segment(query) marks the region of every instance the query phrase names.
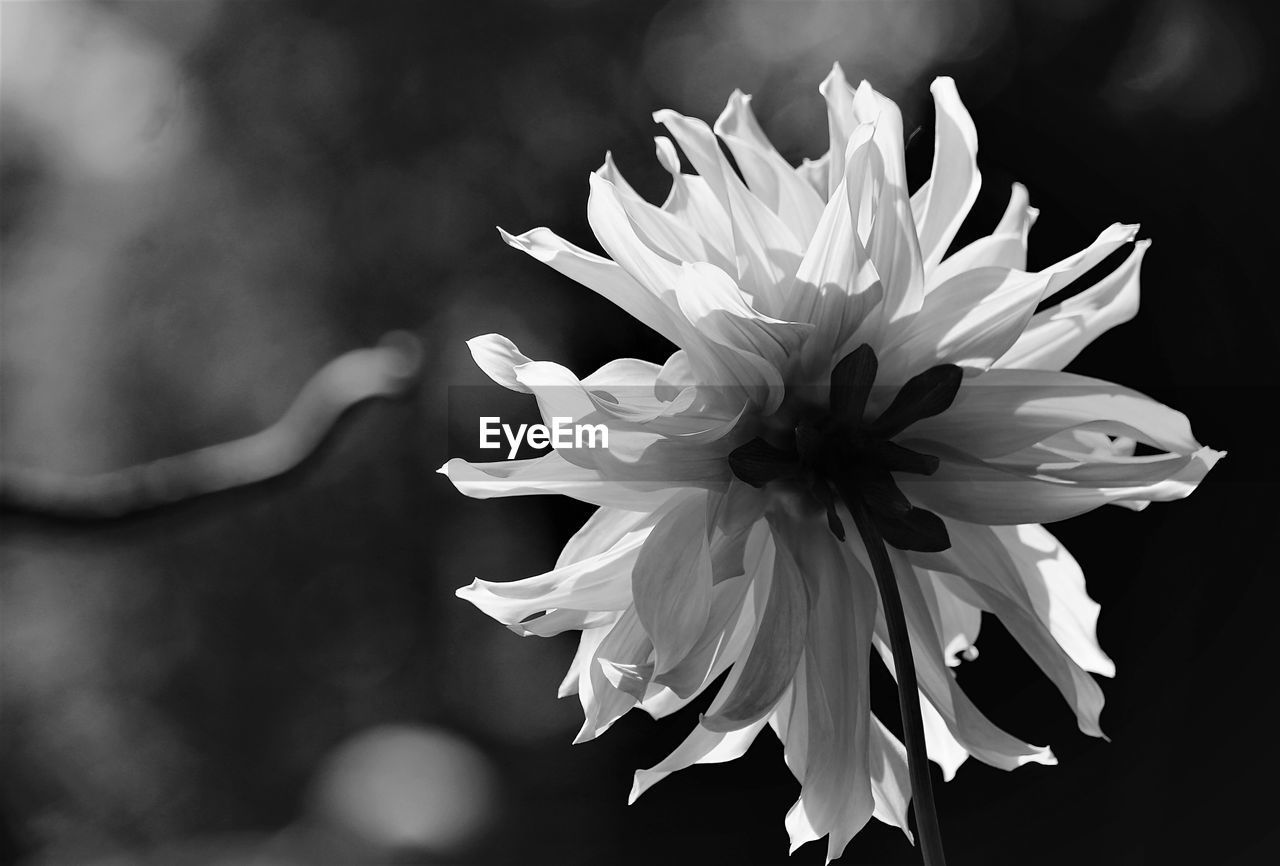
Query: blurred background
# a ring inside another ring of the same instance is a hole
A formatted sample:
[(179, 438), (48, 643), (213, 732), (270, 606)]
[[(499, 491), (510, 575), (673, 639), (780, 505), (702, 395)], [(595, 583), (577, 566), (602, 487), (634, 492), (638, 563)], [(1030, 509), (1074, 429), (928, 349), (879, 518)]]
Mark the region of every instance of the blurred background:
[[(1136, 513), (1110, 508), (1053, 528), (1082, 562), (1120, 678), (1106, 682), (1109, 743), (1084, 737), (1048, 682), (990, 618), (961, 681), (993, 719), (1033, 743), (1052, 743), (1062, 763), (1004, 774), (971, 761), (939, 793), (944, 835), (955, 863), (1260, 863), (1280, 842), (1271, 813), (1277, 768), (1271, 695), (1277, 459), (1263, 444), (1280, 336), (1273, 272), (1275, 30), (1249, 3), (1200, 0), (938, 0), (614, 3), (573, 0), (410, 4), (382, 2), (0, 2), (0, 463), (72, 474), (107, 471), (243, 436), (274, 422), (313, 372), (334, 356), (404, 328), (425, 342), (425, 370), (405, 397), (357, 406), (300, 469), (269, 483), (118, 519), (76, 522), (9, 510), (0, 521), (0, 862), (32, 866), (158, 864), (424, 864), (779, 863), (787, 859), (783, 816), (798, 792), (769, 734), (737, 763), (684, 771), (627, 808), (632, 769), (652, 765), (684, 738), (702, 705), (659, 723), (633, 712), (598, 741), (570, 747), (581, 718), (577, 700), (554, 697), (575, 640), (518, 638), (452, 595), (472, 578), (511, 579), (543, 572), (590, 509), (567, 500), (467, 501), (434, 472), (475, 419), (449, 416), (449, 388), (483, 384), (462, 341), (492, 331), (582, 374), (619, 355), (664, 360), (664, 343), (595, 296), (502, 244), (495, 230), (547, 226), (595, 250), (585, 218), (587, 176), (609, 149), (635, 187), (661, 201), (667, 177), (653, 158), (651, 111), (665, 106), (713, 120), (734, 87), (746, 91), (772, 140), (793, 163), (826, 149), (825, 112), (816, 87), (834, 60), (900, 102), (909, 129), (924, 127), (910, 158), (916, 183), (929, 171), (932, 76), (952, 74), (978, 126), (984, 191), (960, 241), (991, 229), (1018, 179), (1042, 211), (1031, 241), (1032, 268), (1084, 247), (1110, 221), (1140, 222), (1149, 238), (1142, 314), (1086, 351), (1072, 369), (1133, 385), (1189, 413), (1201, 441), (1232, 452), (1191, 500)], [(900, 832), (875, 822), (849, 846), (844, 863), (917, 863)], [(821, 864), (825, 845), (808, 845), (786, 862)]]

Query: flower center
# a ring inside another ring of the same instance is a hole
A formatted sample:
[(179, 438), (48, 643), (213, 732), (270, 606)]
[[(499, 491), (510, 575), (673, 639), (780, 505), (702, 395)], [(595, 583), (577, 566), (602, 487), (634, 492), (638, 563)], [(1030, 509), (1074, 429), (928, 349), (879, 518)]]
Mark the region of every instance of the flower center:
[(836, 505), (839, 499), (851, 510), (855, 499), (863, 505), (887, 542), (902, 550), (941, 551), (951, 546), (945, 525), (937, 515), (911, 504), (892, 478), (895, 471), (929, 476), (939, 468), (939, 458), (900, 445), (892, 439), (916, 421), (939, 414), (952, 404), (963, 376), (956, 365), (938, 365), (910, 379), (899, 390), (887, 408), (871, 421), (863, 417), (879, 365), (873, 350), (864, 344), (840, 361), (832, 371), (828, 411), (801, 419), (794, 427), (794, 434), (781, 446), (757, 437), (734, 450), (727, 459), (735, 476), (758, 489), (773, 482), (798, 487), (825, 510), (830, 530), (843, 542), (846, 533)]

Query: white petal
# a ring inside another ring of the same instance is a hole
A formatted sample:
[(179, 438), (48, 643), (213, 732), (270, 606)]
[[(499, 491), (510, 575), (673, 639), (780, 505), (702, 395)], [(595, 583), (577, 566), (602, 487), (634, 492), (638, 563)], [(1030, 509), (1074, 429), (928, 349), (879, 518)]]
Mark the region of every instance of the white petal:
[(924, 479), (897, 477), (899, 487), (914, 503), (940, 514), (975, 523), (992, 525), (1054, 522), (1089, 511), (1106, 504), (1130, 501), (1167, 501), (1188, 496), (1225, 453), (1204, 447), (1193, 454), (1180, 457), (1175, 465), (1153, 464), (1140, 476), (1115, 486), (1096, 486), (1097, 482), (1075, 483), (1025, 469), (1017, 471), (992, 463), (944, 458), (937, 473)]
[(623, 610), (632, 604), (632, 574), (643, 546), (658, 521), (660, 512), (652, 515), (622, 536), (610, 547), (596, 554), (537, 576), (509, 582), (494, 582), (476, 579), (468, 586), (457, 589), (456, 596), (472, 603), (488, 615), (506, 624), (514, 624), (531, 615), (554, 609), (590, 611)]
[(926, 744), (926, 751), (929, 759), (937, 763), (942, 770), (944, 781), (953, 780), (958, 769), (969, 757), (969, 753), (951, 732), (942, 716), (926, 696), (921, 693), (920, 700), (922, 718)]
[(939, 553), (910, 555), (913, 561), (934, 570), (945, 572), (967, 582), (967, 588), (976, 595), (983, 608), (995, 614), (1013, 637), (1053, 682), (1076, 713), (1080, 729), (1087, 734), (1100, 737), (1099, 717), (1105, 700), (1098, 685), (1060, 646), (1037, 611), (1018, 569), (1003, 542), (990, 528), (951, 520), (947, 525), (952, 544), (948, 550)]
[(1069, 373), (1044, 370), (995, 370), (965, 380), (950, 407), (942, 414), (914, 423), (904, 435), (914, 440), (931, 440), (981, 459), (1008, 455), (1069, 429), (1086, 426), (1094, 432), (1127, 436), (1176, 454), (1189, 454), (1199, 448), (1185, 415), (1123, 386)]
[(467, 345), (476, 363), (491, 379), (509, 389), (529, 394), (528, 388), (517, 381), (514, 368), (522, 364), (528, 363), (530, 359), (523, 355), (512, 341), (499, 334), (487, 334), (467, 340)]
[(799, 241), (805, 242), (812, 236), (823, 208), (823, 201), (809, 184), (805, 182), (779, 154), (763, 133), (750, 107), (751, 97), (735, 89), (713, 129), (727, 144), (751, 191), (792, 229)]
[(1049, 629), (1054, 638), (1081, 668), (1108, 677), (1115, 675), (1115, 664), (1099, 646), (1095, 628), (1101, 607), (1088, 596), (1083, 571), (1065, 547), (1043, 526), (1029, 524), (1017, 526), (1000, 526), (992, 528), (1005, 547), (1017, 569), (1037, 614)]
[(1086, 346), (1107, 330), (1132, 319), (1138, 310), (1140, 293), (1139, 278), (1141, 263), (1151, 241), (1144, 240), (1136, 243), (1133, 252), (1117, 269), (1092, 287), (1051, 308), (1035, 314), (1024, 332), (1006, 354), (997, 361), (995, 366), (1061, 370)]
[[(880, 342), (864, 324), (869, 321), (870, 313), (884, 302), (884, 288), (856, 229), (853, 206), (847, 193), (847, 181), (842, 181), (835, 194), (827, 204), (798, 271), (785, 314), (786, 318), (814, 323), (815, 331), (803, 347), (806, 367), (821, 376), (829, 372), (829, 365), (841, 355), (836, 350), (857, 333), (862, 340), (874, 343)], [(866, 164), (871, 131), (864, 127), (851, 143), (855, 170)], [(818, 360), (826, 361), (827, 368), (819, 369)]]
[(772, 710), (790, 684), (804, 650), (812, 601), (805, 580), (786, 545), (779, 545), (776, 552), (774, 575), (749, 654), (737, 664), (737, 683), (721, 707), (703, 718), (702, 724), (710, 730), (734, 730), (761, 720)]
[(529, 254), (609, 300), (642, 323), (679, 346), (686, 335), (681, 330), (678, 319), (653, 292), (640, 283), (615, 262), (583, 250), (560, 238), (546, 228), (536, 228), (516, 237), (500, 229), (502, 237), (508, 244)]
[[(890, 548), (895, 574), (912, 579), (898, 579), (920, 689), (941, 715), (952, 734), (973, 756), (992, 766), (1008, 770), (1027, 763), (1050, 763), (1053, 759), (1050, 749), (1027, 744), (997, 727), (970, 701), (946, 665), (943, 650), (930, 614), (926, 594), (932, 591), (932, 582), (917, 579), (914, 569), (898, 550)], [(876, 625), (876, 647), (887, 666), (893, 671), (894, 663), (882, 615)], [(857, 552), (857, 558), (849, 557), (866, 571), (865, 550), (852, 542), (848, 548)]]
[(700, 725), (695, 727), (681, 745), (662, 761), (648, 769), (636, 771), (628, 800), (631, 805), (650, 787), (672, 773), (696, 764), (717, 763), (733, 760), (743, 755), (766, 723), (763, 719), (745, 728), (723, 732), (712, 732)]
[(871, 819), (875, 807), (868, 762), (870, 719), (868, 661), (877, 604), (874, 586), (866, 575), (851, 574), (838, 544), (820, 521), (809, 519), (793, 522), (787, 532), (775, 528), (778, 545), (789, 545), (804, 578), (820, 601), (811, 612), (804, 662), (806, 687), (807, 757), (801, 793), (803, 819), (815, 832), (828, 835), (828, 861), (839, 856), (850, 839)]
[(732, 270), (734, 259), (734, 236), (729, 217), (711, 187), (704, 178), (681, 172), (679, 155), (673, 142), (665, 136), (656, 136), (655, 141), (657, 157), (672, 179), (672, 186), (661, 208), (694, 230), (703, 239), (712, 263)]
[(1030, 206), (1027, 190), (1023, 185), (1015, 183), (1005, 213), (993, 235), (978, 239), (944, 259), (928, 276), (925, 292), (930, 292), (953, 277), (965, 271), (985, 267), (998, 267), (1026, 271), (1028, 234), (1038, 214), (1038, 210)]
[(911, 199), (916, 218), (925, 272), (929, 271), (938, 265), (977, 196), (982, 181), (976, 164), (977, 136), (973, 121), (961, 101), (951, 77), (938, 77), (931, 86), (935, 105), (935, 146), (931, 178)]
[(909, 841), (914, 841), (908, 822), (908, 809), (911, 797), (911, 790), (906, 751), (902, 743), (873, 715), (870, 742), (872, 789), (875, 802), (874, 817), (903, 831)]
[(983, 268), (958, 274), (929, 294), (919, 314), (904, 322), (899, 333), (882, 352), (881, 369), (886, 383), (895, 383), (936, 364), (951, 363), (983, 371), (1009, 350), (1027, 326), (1039, 301), (1069, 284), (1134, 236), (1138, 227), (1114, 225), (1102, 233), (1089, 248), (1049, 268), (1033, 274), (996, 268)]
[(558, 451), (536, 458), (479, 463), (453, 458), (439, 469), (464, 495), (480, 499), (514, 496), (563, 494), (587, 503), (636, 511), (649, 511), (667, 500), (674, 492), (669, 485), (658, 482), (624, 482), (608, 480), (597, 471), (568, 463)]
[(977, 651), (974, 645), (980, 629), (982, 610), (958, 596), (939, 576), (932, 575), (932, 594), (926, 593), (926, 599), (931, 605), (930, 609), (936, 623), (939, 639), (944, 650), (946, 663), (950, 667), (959, 666), (961, 656), (969, 661), (976, 657)]
[(631, 579), (637, 614), (654, 646), (657, 673), (666, 672), (682, 660), (696, 644), (707, 623), (712, 593), (712, 571), (705, 518), (706, 512), (706, 493), (698, 493), (684, 498), (659, 520), (639, 554)]
[(673, 111), (665, 110), (654, 113), (654, 120), (666, 126), (716, 196), (729, 218), (732, 229), (738, 281), (753, 298), (757, 307), (767, 313), (774, 314), (782, 309), (785, 301), (783, 290), (794, 274), (801, 258), (801, 246), (793, 231), (743, 184), (727, 161), (711, 129), (702, 121), (685, 117)]
[(648, 246), (676, 262), (710, 262), (722, 267), (732, 267), (732, 259), (723, 254), (691, 225), (673, 214), (646, 201), (633, 191), (622, 177), (611, 157), (607, 157), (605, 165), (598, 170), (598, 175), (613, 184), (618, 193), (618, 200), (632, 223), (636, 232)]
[(617, 688), (609, 681), (610, 667), (634, 665), (651, 657), (652, 645), (639, 622), (634, 607), (628, 607), (600, 642), (579, 677), (579, 696), (584, 709), (584, 723), (573, 743), (580, 744), (599, 736), (637, 703), (634, 692)]

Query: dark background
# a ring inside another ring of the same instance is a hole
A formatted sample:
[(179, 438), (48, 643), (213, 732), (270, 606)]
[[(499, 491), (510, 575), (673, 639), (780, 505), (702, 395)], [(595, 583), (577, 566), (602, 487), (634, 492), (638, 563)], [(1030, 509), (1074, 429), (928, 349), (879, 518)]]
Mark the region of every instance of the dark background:
[[(275, 420), (312, 372), (335, 354), (407, 328), (427, 342), (427, 371), (409, 398), (358, 406), (302, 469), (271, 483), (120, 520), (81, 524), (16, 513), (0, 514), (0, 861), (29, 864), (822, 863), (825, 842), (787, 857), (783, 816), (799, 792), (768, 733), (737, 763), (685, 770), (627, 808), (632, 769), (652, 765), (686, 736), (698, 709), (658, 723), (633, 712), (595, 743), (569, 746), (581, 718), (576, 700), (553, 697), (574, 641), (519, 639), (452, 596), (470, 578), (510, 579), (542, 572), (590, 509), (560, 500), (467, 501), (434, 472), (472, 418), (448, 412), (450, 387), (482, 384), (462, 341), (493, 330), (582, 374), (619, 355), (662, 360), (668, 348), (607, 303), (501, 243), (493, 229), (545, 225), (595, 250), (585, 218), (587, 175), (610, 149), (637, 189), (660, 200), (666, 179), (652, 156), (650, 111), (667, 106), (712, 120), (734, 86), (751, 93), (765, 129), (791, 161), (822, 153), (827, 135), (818, 84), (834, 59), (899, 101), (918, 137), (909, 158), (917, 183), (929, 169), (932, 75), (953, 74), (978, 127), (984, 190), (965, 235), (993, 227), (1016, 178), (1042, 212), (1031, 239), (1032, 268), (1084, 247), (1110, 221), (1138, 222), (1155, 242), (1145, 262), (1143, 312), (1084, 352), (1071, 369), (1136, 386), (1188, 413), (1201, 441), (1231, 453), (1190, 500), (1137, 513), (1110, 508), (1052, 527), (1082, 564), (1101, 605), (1100, 641), (1119, 666), (1102, 720), (1111, 743), (1082, 736), (1055, 691), (990, 617), (960, 680), (991, 718), (1030, 742), (1052, 744), (1061, 764), (1002, 773), (970, 761), (938, 792), (946, 847), (954, 864), (1263, 863), (1275, 855), (1274, 633), (1277, 458), (1271, 449), (1278, 323), (1274, 275), (1274, 30), (1250, 4), (1198, 0), (654, 3), (559, 0), (495, 3), (0, 2), (0, 338), (0, 455), (5, 463), (75, 473), (107, 470), (245, 435)], [(900, 832), (875, 821), (848, 846), (844, 863), (917, 863)]]

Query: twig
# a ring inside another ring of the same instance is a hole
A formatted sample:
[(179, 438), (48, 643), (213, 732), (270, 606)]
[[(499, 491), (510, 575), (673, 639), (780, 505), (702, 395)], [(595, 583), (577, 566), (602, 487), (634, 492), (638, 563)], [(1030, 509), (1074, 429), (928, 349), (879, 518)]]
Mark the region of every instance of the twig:
[(401, 395), (415, 380), (421, 367), (423, 350), (418, 338), (406, 332), (391, 332), (375, 347), (350, 351), (330, 361), (307, 382), (286, 412), (276, 423), (248, 437), (121, 469), (92, 475), (68, 475), (45, 470), (0, 465), (0, 511), (16, 511), (68, 519), (109, 519), (271, 479), (294, 468), (318, 447), (339, 417), (353, 405), (368, 399)]

